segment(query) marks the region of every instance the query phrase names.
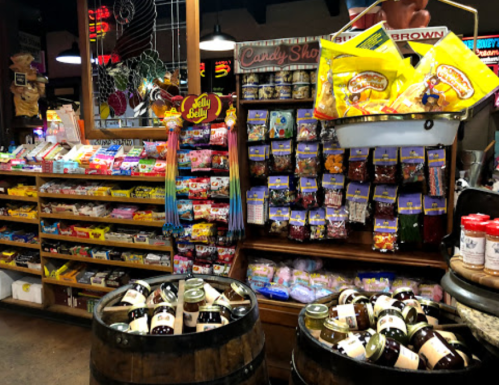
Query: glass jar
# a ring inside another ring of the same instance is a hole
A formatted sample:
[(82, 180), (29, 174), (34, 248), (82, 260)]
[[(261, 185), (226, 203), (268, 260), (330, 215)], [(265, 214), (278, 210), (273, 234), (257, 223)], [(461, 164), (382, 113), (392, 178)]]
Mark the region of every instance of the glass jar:
[(168, 290), (172, 292), (176, 295), (174, 296), (178, 296), (178, 288), (173, 283), (169, 282), (165, 282), (160, 285), (161, 290), (164, 291)]
[(361, 331), (365, 330), (369, 328), (374, 328), (376, 323), (373, 309), (371, 304), (347, 304), (343, 305), (339, 305), (330, 309), (329, 314), (331, 318), (339, 320), (344, 323), (347, 324), (350, 330)]
[(374, 306), (374, 313), (377, 318), (382, 311), (390, 308), (394, 308), (400, 310), (404, 317), (405, 323), (412, 324), (416, 323), (418, 314), (417, 309), (412, 306), (404, 304), (404, 303), (396, 299), (392, 298), (388, 296), (379, 296)]
[(484, 268), (485, 262), (486, 228), (489, 223), (488, 221), (466, 221), (464, 227), (464, 251), (462, 252), (463, 260), (463, 266), (469, 269), (476, 270), (481, 270)]
[(132, 306), (138, 304), (145, 303), (147, 298), (151, 291), (151, 289), (148, 283), (144, 281), (138, 280), (133, 283), (130, 289), (128, 289), (125, 295), (120, 302), (120, 306)]
[(436, 330), (435, 332), (441, 335), (447, 342), (455, 340), (458, 340), (458, 338), (456, 334), (451, 332), (439, 330)]
[(320, 304), (310, 304), (305, 307), (305, 320), (304, 318), (305, 325), (314, 337), (318, 339), (320, 336), (322, 328), (328, 316), (329, 309), (326, 305)]
[(468, 348), (467, 344), (462, 341), (455, 339), (457, 340), (454, 340), (448, 341), (448, 344), (455, 349), (458, 354), (463, 358), (465, 365), (465, 367), (467, 367), (472, 363), (473, 357), (471, 350)]
[[(372, 295), (369, 300), (374, 310), (377, 300), (383, 297), (386, 297), (391, 298), (391, 295), (390, 295), (386, 293), (377, 293), (373, 295)], [(376, 314), (376, 309), (375, 312)]]
[(401, 311), (395, 308), (389, 308), (384, 310), (379, 314), (377, 326), (377, 332), (393, 339), (399, 342), (403, 345), (406, 345), (408, 340), (407, 333), (407, 326)]
[(409, 339), (415, 350), (426, 362), (427, 367), (431, 370), (456, 370), (463, 369), (465, 364), (463, 359), (457, 352), (441, 335), (434, 331), (430, 325), (426, 323), (419, 323), (410, 328)]
[(370, 340), (366, 348), (366, 355), (369, 360), (379, 365), (389, 367), (410, 370), (423, 370), (426, 368), (424, 363), (417, 354), (413, 352), (395, 340), (387, 337), (382, 334), (375, 334)]
[(204, 290), (204, 280), (200, 278), (190, 278), (192, 279), (187, 279), (185, 282), (184, 291), (191, 290), (191, 289), (195, 290), (196, 289), (200, 290)]
[(347, 325), (335, 319), (327, 318), (324, 322), (319, 337), (319, 341), (326, 345), (330, 347), (347, 338), (350, 330)]
[(216, 299), (220, 296), (220, 293), (208, 283), (205, 282), (203, 287), (206, 294), (206, 300), (208, 304), (214, 303)]
[(415, 323), (424, 322), (428, 322), (427, 318), (422, 308), (420, 303), (417, 299), (412, 289), (408, 287), (402, 287), (396, 290), (395, 290), (392, 297), (400, 301), (406, 305), (412, 306), (412, 307), (416, 308), (417, 314), (418, 312), (417, 318)]
[(220, 308), (217, 306), (201, 306), (199, 309), (199, 315), (197, 321), (196, 328), (196, 332), (202, 332), (218, 328), (222, 326), (222, 321), (220, 312)]
[(218, 298), (218, 299), (222, 299), (230, 303), (230, 302), (235, 301), (243, 301), (248, 294), (246, 288), (239, 283), (235, 282), (233, 282)]
[(439, 324), (440, 312), (440, 307), (438, 303), (430, 300), (422, 299), (421, 298), (420, 303), (422, 308), (426, 316), (427, 320), (430, 325), (435, 326)]
[(143, 303), (136, 305), (132, 306), (128, 312), (129, 326), (129, 332), (136, 332), (145, 334), (149, 333), (149, 319), (147, 306)]
[(372, 329), (365, 330), (367, 331), (350, 333), (347, 339), (341, 341), (337, 344), (333, 346), (333, 350), (337, 350), (341, 354), (360, 361), (366, 361), (366, 347), (371, 337), (377, 333)]
[(191, 333), (196, 331), (196, 327), (199, 314), (200, 307), (206, 305), (205, 294), (203, 290), (189, 290), (184, 293), (184, 306), (183, 313), (184, 333)]
[(223, 300), (224, 299), (218, 299), (220, 300), (216, 300), (213, 302), (213, 306), (218, 306), (220, 310), (220, 314), (222, 319), (222, 325), (226, 325), (231, 322), (230, 321), (232, 317), (232, 307), (228, 302)]
[(154, 308), (154, 314), (151, 320), (151, 335), (170, 335), (174, 334), (175, 315), (175, 311), (173, 305), (167, 302), (162, 302), (157, 304)]
[[(353, 303), (353, 299), (361, 297), (368, 299), (358, 291), (355, 289), (344, 289), (340, 294), (338, 300), (338, 304), (341, 305)], [(368, 303), (370, 301), (368, 301), (364, 303)], [(358, 303), (362, 303), (360, 302), (355, 302)]]
[(234, 308), (232, 312), (231, 322), (232, 321), (236, 321), (244, 316), (249, 313), (250, 309), (251, 308), (243, 306), (239, 306), (235, 308)]
[(492, 222), (487, 225), (486, 230), (486, 245), (485, 260), (484, 273), (494, 276), (499, 276), (499, 222)]
[(167, 302), (172, 304), (172, 305), (177, 303), (177, 297), (175, 293), (168, 288), (166, 288), (162, 285), (159, 287), (151, 293), (147, 299), (146, 304), (149, 305), (155, 305), (162, 302)]

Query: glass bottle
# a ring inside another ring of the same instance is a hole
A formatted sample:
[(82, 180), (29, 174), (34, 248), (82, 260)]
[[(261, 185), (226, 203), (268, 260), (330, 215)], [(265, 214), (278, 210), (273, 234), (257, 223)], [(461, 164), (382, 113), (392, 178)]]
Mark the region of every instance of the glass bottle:
[(230, 303), (230, 302), (235, 301), (243, 301), (248, 294), (246, 289), (242, 284), (235, 282), (234, 282), (216, 299), (222, 299)]
[(145, 334), (149, 333), (149, 318), (147, 308), (145, 303), (132, 306), (128, 312), (129, 326), (129, 332), (143, 333)]
[(305, 317), (304, 319), (305, 325), (314, 337), (318, 339), (320, 336), (322, 328), (328, 316), (329, 309), (326, 305), (320, 304), (310, 304), (305, 307)]
[(340, 305), (354, 303), (360, 303), (364, 304), (369, 303), (369, 299), (365, 296), (361, 294), (358, 290), (354, 289), (344, 289), (340, 294), (338, 300), (338, 304)]
[(454, 340), (448, 341), (448, 344), (455, 349), (458, 354), (463, 358), (465, 365), (465, 367), (467, 367), (471, 364), (473, 360), (473, 356), (471, 351), (468, 347), (467, 344), (462, 341), (455, 339), (457, 340)]
[(403, 345), (407, 345), (407, 326), (404, 319), (401, 311), (397, 309), (393, 308), (389, 308), (384, 310), (379, 314), (377, 326), (377, 332), (391, 338), (396, 340)]
[(122, 306), (132, 306), (138, 304), (145, 303), (147, 298), (151, 291), (151, 289), (148, 283), (144, 281), (138, 280), (133, 283), (130, 289), (128, 289), (125, 295), (122, 299), (119, 305)]
[(425, 365), (418, 355), (401, 344), (397, 341), (382, 334), (376, 334), (371, 337), (366, 349), (367, 354), (366, 355), (369, 360), (379, 365), (388, 367), (411, 370), (425, 370)]
[(469, 269), (476, 270), (483, 270), (485, 263), (486, 230), (486, 228), (489, 223), (488, 221), (466, 221), (464, 227), (464, 251), (462, 252), (463, 260), (463, 266)]
[(374, 328), (376, 323), (373, 309), (371, 304), (346, 304), (344, 305), (339, 305), (330, 309), (329, 313), (330, 317), (338, 320), (348, 325), (351, 330), (358, 330), (362, 331), (370, 328)]
[(205, 294), (203, 290), (189, 290), (184, 293), (184, 306), (183, 313), (184, 333), (191, 333), (196, 331), (196, 327), (199, 314), (200, 307), (206, 305)]
[(490, 275), (495, 276), (499, 276), (499, 222), (488, 223), (486, 230), (486, 247), (485, 260), (484, 273)]
[(324, 321), (321, 333), (320, 331), (319, 341), (326, 345), (330, 347), (342, 340), (346, 339), (350, 330), (347, 325), (335, 319), (328, 318)]
[(440, 312), (440, 308), (438, 303), (436, 302), (424, 299), (421, 299), (420, 302), (422, 308), (426, 316), (427, 320), (430, 325), (435, 326), (439, 324)]
[(151, 320), (151, 335), (170, 335), (174, 334), (175, 315), (175, 311), (173, 305), (167, 302), (162, 302), (157, 304), (154, 308), (154, 314)]
[(196, 328), (196, 332), (202, 332), (222, 327), (222, 321), (220, 313), (220, 308), (217, 306), (201, 306), (199, 309), (199, 315), (197, 321)]
[(377, 333), (373, 329), (369, 329), (362, 332), (351, 332), (346, 339), (341, 341), (337, 344), (333, 346), (333, 350), (337, 350), (341, 354), (360, 361), (366, 361), (366, 347), (371, 337)]
[(218, 299), (220, 300), (216, 300), (213, 302), (213, 306), (218, 306), (220, 309), (220, 314), (222, 319), (222, 323), (223, 325), (227, 325), (231, 321), (233, 308), (232, 307), (228, 302), (223, 300), (224, 299)]

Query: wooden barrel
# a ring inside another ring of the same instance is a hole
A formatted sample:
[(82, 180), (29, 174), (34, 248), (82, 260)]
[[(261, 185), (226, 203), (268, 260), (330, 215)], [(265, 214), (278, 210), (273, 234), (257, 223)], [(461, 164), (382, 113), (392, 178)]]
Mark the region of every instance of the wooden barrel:
[[(357, 361), (326, 348), (318, 340), (314, 338), (304, 325), (304, 309), (299, 315), (296, 346), (293, 352), (290, 385), (297, 385), (432, 385), (465, 385), (483, 383), (487, 377), (492, 378), (493, 357), (475, 341), (472, 350), (482, 361), (482, 365), (475, 365), (462, 370), (450, 371), (411, 371), (384, 367), (370, 363)], [(496, 366), (499, 361), (495, 358)]]
[[(145, 335), (137, 335), (120, 332), (109, 327), (103, 320), (103, 309), (120, 301), (129, 286), (125, 286), (110, 293), (103, 297), (94, 310), (92, 343), (90, 363), (90, 385), (98, 385), (175, 384), (232, 385), (238, 384), (251, 385), (269, 384), (265, 355), (265, 338), (261, 325), (256, 297), (248, 287), (251, 303), (251, 309), (245, 316), (223, 327), (199, 333), (195, 333), (165, 336)], [(176, 282), (187, 277), (184, 275), (171, 275), (146, 280), (153, 289), (163, 282)], [(227, 278), (198, 275), (207, 282), (229, 285), (235, 280)]]

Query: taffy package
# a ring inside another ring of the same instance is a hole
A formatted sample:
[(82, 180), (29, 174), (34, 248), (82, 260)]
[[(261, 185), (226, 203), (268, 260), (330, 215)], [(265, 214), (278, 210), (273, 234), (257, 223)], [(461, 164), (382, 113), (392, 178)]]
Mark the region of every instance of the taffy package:
[(408, 193), (406, 194), (400, 194), (398, 201), (398, 208), (400, 223), (399, 221), (400, 231), (400, 243), (416, 243), (421, 242), (420, 216), (423, 210), (422, 194), (418, 193)]
[(386, 185), (379, 185), (375, 187), (373, 199), (375, 203), (375, 212), (374, 216), (379, 219), (395, 219), (396, 211), (396, 207), (397, 194), (398, 186)]
[(268, 193), (266, 187), (253, 187), (247, 191), (247, 223), (251, 224), (262, 225), (266, 224), (268, 211), (267, 209), (268, 205), (267, 201)]
[(310, 235), (311, 240), (326, 240), (326, 214), (324, 208), (319, 208), (317, 209), (309, 211)]
[(374, 152), (373, 162), (374, 166), (374, 184), (394, 184), (397, 182), (396, 177), (397, 172), (398, 152), (398, 148), (392, 147), (377, 147)]
[(345, 176), (341, 174), (323, 174), (322, 185), (324, 189), (324, 206), (338, 209), (341, 207), (343, 199), (343, 192), (345, 180)]
[(374, 226), (373, 243), (373, 250), (382, 252), (386, 252), (390, 251), (393, 252), (398, 249), (397, 240), (398, 222), (398, 218), (391, 219), (387, 219), (375, 218)]
[(297, 112), (297, 142), (306, 141), (314, 141), (318, 139), (318, 121), (313, 116), (313, 109), (299, 109)]
[(400, 151), (400, 156), (402, 176), (402, 180), (403, 184), (416, 183), (420, 183), (425, 182), (425, 175), (424, 171), (425, 159), (425, 147), (403, 147)]
[(270, 206), (275, 207), (285, 206), (289, 206), (295, 202), (296, 198), (296, 192), (292, 183), (289, 176), (274, 176), (269, 178), (268, 186), (269, 190), (269, 196)]
[(348, 214), (344, 206), (338, 209), (334, 209), (329, 207), (326, 208), (327, 232), (327, 239), (348, 239), (348, 230), (347, 226)]
[(307, 210), (291, 210), (290, 224), (289, 239), (301, 242), (303, 242), (310, 239), (310, 231), (307, 222), (308, 217)]
[(324, 142), (323, 147), (324, 151), (324, 155), (325, 167), (327, 171), (333, 174), (341, 174), (345, 170), (344, 163), (344, 149), (339, 147), (339, 143), (334, 141), (330, 141), (328, 142)]
[(366, 183), (362, 184), (357, 182), (350, 182), (347, 188), (347, 193), (346, 197), (347, 203), (347, 209), (349, 214), (349, 218), (350, 222), (354, 222), (358, 223), (365, 224), (367, 219), (369, 215), (368, 209), (368, 205), (370, 190), (370, 184)]
[(349, 163), (348, 174), (348, 178), (353, 181), (366, 182), (369, 178), (367, 165), (370, 149), (368, 148), (351, 148), (350, 151)]
[(318, 141), (313, 143), (298, 143), (297, 147), (296, 156), (296, 167), (295, 172), (296, 176), (303, 177), (313, 177), (317, 176), (320, 171), (319, 146)]
[(436, 149), (427, 151), (428, 161), (428, 168), (429, 190), (429, 195), (434, 196), (446, 196), (446, 177), (445, 173), (446, 165), (446, 156), (445, 149)]
[(282, 141), (272, 141), (271, 146), (272, 160), (270, 169), (274, 173), (292, 173), (293, 169), (292, 154), (292, 140), (286, 140)]
[(424, 196), (424, 212), (423, 235), (424, 243), (438, 246), (445, 235), (445, 223), (447, 208), (446, 197), (436, 197)]
[(395, 278), (395, 274), (390, 272), (359, 272), (355, 280), (355, 286), (365, 292), (378, 292), (389, 293), (390, 291), (391, 285)]
[(283, 111), (272, 111), (270, 114), (270, 118), (269, 135), (270, 139), (289, 139), (293, 137), (294, 133), (294, 110), (285, 110)]
[(297, 196), (296, 203), (299, 208), (308, 209), (317, 208), (319, 207), (318, 198), (318, 186), (316, 178), (310, 178), (302, 177), (299, 181), (299, 188)]
[(248, 138), (248, 142), (255, 141), (263, 141), (266, 139), (268, 132), (268, 116), (269, 112), (265, 110), (248, 110), (247, 128)]
[(289, 225), (290, 213), (290, 207), (270, 207), (269, 217), (271, 224), (269, 233), (280, 234), (287, 234)]
[(256, 146), (251, 146), (248, 148), (249, 158), (249, 164), (250, 176), (254, 178), (265, 178), (268, 174), (268, 166), (267, 145), (258, 145)]

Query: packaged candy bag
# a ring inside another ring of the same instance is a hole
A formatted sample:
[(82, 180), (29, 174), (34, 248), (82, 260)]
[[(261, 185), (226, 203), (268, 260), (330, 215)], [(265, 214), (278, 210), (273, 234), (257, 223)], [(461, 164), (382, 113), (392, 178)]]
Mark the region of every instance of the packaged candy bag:
[(373, 241), (373, 250), (383, 252), (391, 251), (392, 253), (398, 249), (397, 241), (398, 219), (396, 218), (391, 220), (389, 219), (385, 219), (375, 218), (374, 226)]
[(195, 245), (190, 243), (181, 243), (177, 242), (177, 251), (179, 255), (190, 258), (193, 258), (195, 253)]
[(212, 166), (212, 150), (194, 150), (190, 151), (189, 155), (191, 162), (191, 171), (210, 171)]
[(192, 139), (192, 144), (193, 146), (197, 146), (204, 147), (209, 145), (210, 143), (210, 135), (211, 131), (210, 124), (206, 123), (206, 124), (197, 125), (192, 127), (191, 133)]
[(228, 172), (229, 170), (229, 158), (228, 151), (212, 151), (212, 170), (216, 172)]
[(226, 124), (224, 123), (212, 123), (211, 126), (210, 145), (221, 146), (226, 147), (228, 144), (228, 129)]
[(210, 211), (211, 207), (214, 203), (214, 201), (210, 201), (206, 200), (208, 201), (194, 201), (193, 204), (194, 219), (197, 220), (204, 220), (209, 221), (210, 219)]
[(323, 121), (319, 121), (322, 127), (321, 131), (320, 132), (320, 138), (324, 143), (325, 145), (325, 142), (333, 142), (337, 144), (338, 140), (335, 128), (335, 122), (333, 121), (327, 121), (321, 120)]
[(177, 208), (180, 220), (194, 221), (193, 208), (193, 202), (190, 200), (177, 200)]
[(306, 271), (298, 269), (295, 268), (293, 271), (291, 281), (291, 285), (299, 284), (309, 286), (310, 284), (310, 277), (308, 273)]
[(445, 235), (445, 228), (447, 208), (447, 202), (445, 197), (436, 197), (424, 196), (424, 210), (423, 233), (423, 239), (424, 243), (437, 246), (441, 243), (442, 239)]
[(248, 110), (247, 128), (248, 138), (248, 142), (259, 141), (263, 141), (267, 138), (268, 130), (267, 122), (268, 116), (268, 111), (264, 110)]
[(289, 176), (274, 176), (269, 178), (268, 186), (269, 190), (269, 201), (271, 207), (289, 206), (296, 201), (296, 192), (292, 183)]
[(247, 191), (247, 223), (250, 224), (263, 225), (266, 223), (268, 210), (267, 209), (268, 205), (267, 200), (268, 195), (266, 187), (261, 188), (257, 187), (253, 187)]
[(323, 271), (319, 271), (310, 274), (310, 286), (315, 289), (324, 288), (328, 288), (329, 282), (329, 275), (327, 272)]
[(179, 135), (180, 148), (181, 147), (188, 147), (192, 146), (193, 141), (192, 140), (192, 129), (190, 126), (189, 128), (183, 129), (181, 131)]
[(313, 143), (298, 143), (297, 147), (296, 158), (296, 164), (295, 175), (301, 177), (316, 177), (320, 171), (319, 146), (318, 141)]
[(381, 219), (387, 219), (391, 220), (395, 219), (396, 213), (396, 206), (398, 186), (384, 185), (379, 185), (375, 187), (373, 199), (375, 203), (375, 212), (374, 217)]
[(353, 181), (364, 182), (369, 179), (367, 165), (369, 153), (369, 148), (351, 148), (350, 151), (349, 163), (348, 174), (348, 178)]
[(187, 196), (189, 195), (189, 191), (190, 181), (196, 178), (194, 178), (190, 176), (180, 176), (176, 178), (176, 190), (177, 196)]
[(210, 188), (210, 178), (206, 177), (204, 178), (191, 178), (189, 181), (189, 194), (188, 192), (189, 199), (208, 199)]
[(333, 273), (329, 276), (328, 284), (328, 288), (330, 289), (334, 292), (338, 293), (344, 290), (349, 289), (355, 288), (354, 282), (353, 278), (347, 276), (343, 274)]
[(316, 141), (318, 138), (318, 120), (313, 117), (313, 109), (299, 109), (297, 112), (297, 142)]
[(257, 292), (267, 298), (276, 300), (281, 301), (287, 301), (289, 298), (289, 289), (280, 285), (274, 283), (270, 283), (264, 287), (257, 290)]
[(319, 209), (311, 210), (309, 212), (310, 236), (310, 240), (316, 240), (321, 241), (326, 239), (326, 214), (324, 208), (317, 208)]
[(229, 204), (227, 203), (216, 203), (218, 204), (213, 204), (211, 205), (210, 210), (209, 221), (212, 222), (228, 223), (229, 213)]
[(339, 174), (343, 173), (345, 169), (344, 164), (344, 149), (340, 148), (338, 142), (326, 142), (323, 144), (324, 150), (325, 167), (327, 171), (333, 174)]
[(363, 291), (368, 292), (377, 292), (390, 293), (391, 285), (395, 278), (395, 274), (388, 272), (359, 272), (355, 280), (356, 287)]
[(350, 182), (347, 188), (347, 193), (346, 197), (347, 203), (347, 210), (349, 214), (349, 221), (358, 223), (365, 224), (367, 220), (369, 215), (368, 210), (368, 203), (370, 191), (370, 184), (366, 183), (362, 184), (357, 182)]
[(378, 184), (394, 184), (397, 182), (396, 177), (397, 172), (398, 154), (398, 148), (392, 147), (377, 147), (374, 152), (373, 162), (374, 166), (374, 179), (373, 183)]
[(276, 266), (274, 262), (266, 259), (260, 258), (250, 258), (250, 261), (248, 265), (247, 276), (247, 280), (250, 287), (255, 291), (268, 285), (272, 280)]
[(412, 194), (400, 194), (398, 201), (399, 222), (400, 230), (400, 243), (417, 243), (421, 242), (420, 215), (422, 212), (422, 196), (418, 193)]
[(323, 268), (323, 263), (322, 259), (318, 258), (298, 258), (293, 260), (293, 267), (297, 270), (301, 270), (306, 272), (309, 273), (317, 271)]
[(271, 171), (274, 173), (293, 173), (292, 150), (292, 140), (286, 140), (284, 141), (271, 141), (271, 152), (272, 156)]
[(213, 273), (213, 264), (209, 262), (203, 262), (195, 260), (193, 264), (192, 271), (193, 274), (201, 274), (212, 275)]
[(293, 274), (293, 269), (285, 264), (281, 262), (274, 275), (273, 279), (273, 283), (275, 283), (283, 286), (288, 287), (291, 285)]
[(348, 214), (344, 206), (338, 209), (326, 208), (327, 232), (327, 239), (348, 239), (348, 230), (347, 226)]
[(306, 210), (291, 210), (290, 226), (289, 235), (288, 234), (289, 239), (301, 242), (303, 242), (310, 239), (310, 231), (307, 222), (308, 216)]
[(303, 303), (311, 303), (315, 301), (316, 299), (316, 294), (314, 289), (308, 286), (307, 286), (300, 284), (296, 284), (292, 286), (290, 293), (290, 297), (296, 301)]
[(424, 164), (425, 164), (425, 147), (403, 147), (400, 151), (400, 155), (402, 176), (402, 180), (403, 184), (414, 183), (421, 183), (425, 182)]
[(191, 165), (190, 154), (189, 156), (190, 151), (186, 150), (181, 150), (177, 151), (177, 157), (178, 169), (185, 169), (189, 170), (191, 169)]
[(323, 174), (322, 187), (323, 185), (325, 199), (324, 200), (324, 205), (331, 208), (338, 209), (342, 206), (343, 196), (343, 191), (344, 187), (345, 179), (344, 175), (338, 174)]
[(195, 245), (196, 259), (199, 260), (208, 261), (212, 261), (216, 259), (217, 257), (217, 250), (216, 246), (208, 245)]
[(229, 263), (233, 261), (236, 251), (236, 250), (235, 246), (229, 247), (225, 247), (217, 246), (216, 251), (217, 249), (218, 261), (221, 261)]
[(319, 208), (318, 197), (318, 189), (317, 180), (314, 178), (307, 178), (301, 177), (299, 183), (299, 188), (296, 200), (296, 204), (299, 208), (308, 209)]
[(294, 110), (286, 110), (284, 111), (272, 111), (270, 114), (270, 118), (269, 135), (270, 139), (289, 139), (293, 138), (294, 134)]
[(174, 258), (174, 274), (191, 274), (192, 272), (193, 260), (190, 258), (179, 255), (175, 255)]
[(439, 149), (435, 150), (427, 150), (428, 158), (428, 162), (429, 196), (439, 196), (441, 197), (446, 195), (446, 178), (445, 174), (446, 164), (446, 158), (445, 149)]
[(270, 207), (270, 212), (269, 217), (271, 224), (269, 232), (275, 234), (288, 234), (289, 223), (290, 217), (290, 207)]
[(268, 166), (267, 145), (260, 145), (258, 146), (249, 146), (249, 164), (250, 176), (254, 178), (265, 178), (268, 174)]
[(210, 177), (210, 197), (213, 198), (229, 198), (230, 190), (229, 192), (230, 186), (230, 178), (228, 177)]
[(192, 231), (191, 238), (193, 242), (199, 242), (208, 244), (212, 244), (215, 238), (217, 229), (215, 224), (205, 223), (197, 223), (192, 226)]

